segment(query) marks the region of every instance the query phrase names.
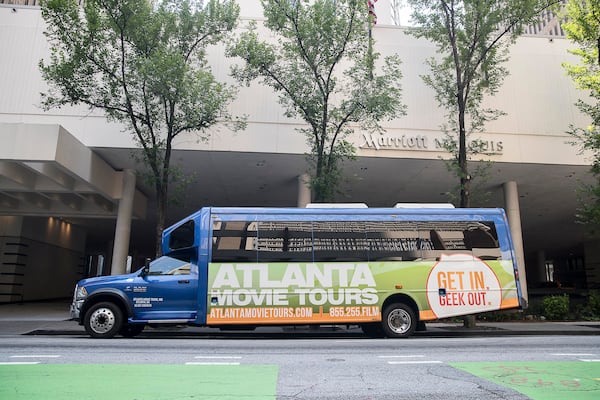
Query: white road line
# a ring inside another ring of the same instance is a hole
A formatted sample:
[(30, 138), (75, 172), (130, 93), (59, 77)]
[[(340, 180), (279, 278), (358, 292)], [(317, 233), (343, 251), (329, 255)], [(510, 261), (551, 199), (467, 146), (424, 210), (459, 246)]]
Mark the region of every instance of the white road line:
[(386, 355), (382, 356), (378, 356), (378, 358), (422, 358), (426, 356), (424, 355)]
[(600, 359), (579, 359), (580, 361), (587, 362), (600, 362)]
[(593, 356), (596, 354), (590, 353), (553, 353), (550, 355), (557, 356)]
[(392, 365), (411, 364), (440, 364), (444, 363), (442, 361), (432, 360), (430, 361), (388, 361), (388, 364)]
[(196, 356), (193, 358), (198, 359), (242, 359), (242, 357), (240, 356)]
[(0, 365), (31, 365), (40, 364), (40, 362), (0, 362)]
[(345, 343), (343, 344), (350, 343), (363, 343), (363, 344), (368, 341), (380, 341), (380, 339), (373, 338), (373, 339), (366, 338), (364, 339), (355, 339), (339, 340), (335, 340), (335, 343)]
[(185, 365), (203, 365), (218, 366), (220, 365), (237, 366), (241, 364), (238, 362), (186, 362)]
[(59, 358), (62, 356), (58, 355), (13, 355), (9, 357), (12, 358)]

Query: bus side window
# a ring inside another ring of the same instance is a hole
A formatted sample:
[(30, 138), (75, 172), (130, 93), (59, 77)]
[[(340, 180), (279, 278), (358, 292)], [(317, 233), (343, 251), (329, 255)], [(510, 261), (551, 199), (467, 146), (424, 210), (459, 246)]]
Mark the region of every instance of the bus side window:
[(369, 260), (394, 261), (407, 261), (419, 259), (421, 256), (421, 250), (423, 245), (429, 245), (420, 236), (415, 223), (408, 221), (370, 221), (366, 223), (368, 243), (369, 241)]
[(502, 258), (494, 222), (483, 222), (483, 223), (479, 223), (475, 226), (469, 226), (464, 232), (464, 240), (466, 245), (471, 251), (474, 256), (484, 260), (492, 260)]
[(256, 230), (252, 231), (250, 227), (250, 223), (243, 221), (213, 221), (213, 231), (212, 262), (219, 262), (246, 261), (256, 261), (257, 254), (254, 241), (256, 238)]
[(476, 228), (468, 229), (464, 231), (464, 237), (465, 243), (469, 249), (476, 248), (498, 248), (498, 241), (490, 232), (480, 228)]
[(496, 231), (493, 222), (457, 221), (433, 221), (429, 222), (422, 222), (420, 228), (422, 231), (429, 232), (430, 239), (432, 244), (432, 251), (423, 251), (424, 259), (438, 260), (442, 254), (450, 254), (454, 253), (469, 254), (482, 259), (496, 259), (501, 258)]
[(194, 235), (195, 231), (194, 226), (194, 222), (195, 221), (191, 220), (180, 226), (171, 232), (169, 240), (169, 247), (171, 250), (175, 250), (187, 248), (194, 246)]
[(359, 221), (316, 221), (313, 223), (314, 231), (314, 262), (321, 262), (350, 261), (363, 261), (368, 259), (368, 241), (366, 235), (365, 222)]
[(258, 262), (313, 262), (312, 223), (301, 221), (282, 221), (259, 221), (257, 224), (258, 232), (256, 240), (257, 256)]
[(430, 235), (431, 241), (433, 244), (433, 250), (442, 250), (446, 249), (446, 248), (442, 239), (437, 231), (432, 229), (431, 231), (430, 229)]

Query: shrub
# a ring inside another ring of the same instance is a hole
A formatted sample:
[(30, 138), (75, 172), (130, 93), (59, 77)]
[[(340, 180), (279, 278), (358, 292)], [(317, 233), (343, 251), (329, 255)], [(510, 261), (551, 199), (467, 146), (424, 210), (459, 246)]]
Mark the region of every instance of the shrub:
[(588, 304), (594, 317), (596, 318), (600, 318), (600, 291), (590, 291), (588, 298)]
[(596, 291), (590, 291), (588, 295), (586, 303), (579, 308), (578, 313), (579, 318), (583, 320), (591, 320), (593, 321), (600, 320), (600, 292)]
[(556, 320), (567, 319), (569, 314), (569, 298), (567, 294), (559, 296), (549, 296), (544, 298), (542, 302), (542, 314), (548, 319), (552, 320)]

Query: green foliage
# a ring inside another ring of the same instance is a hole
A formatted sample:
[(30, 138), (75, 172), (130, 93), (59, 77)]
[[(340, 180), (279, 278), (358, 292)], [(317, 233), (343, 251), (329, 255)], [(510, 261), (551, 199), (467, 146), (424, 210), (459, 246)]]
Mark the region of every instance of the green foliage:
[(600, 291), (590, 291), (588, 295), (585, 303), (580, 305), (577, 310), (577, 315), (579, 319), (586, 320), (591, 320), (595, 321), (600, 320)]
[(578, 220), (588, 225), (591, 233), (597, 235), (600, 224), (600, 109), (599, 105), (600, 99), (600, 1), (596, 0), (583, 1), (577, 0), (570, 0), (564, 10), (566, 18), (562, 25), (569, 39), (576, 43), (578, 47), (569, 51), (579, 58), (579, 64), (564, 63), (563, 66), (578, 88), (589, 93), (589, 101), (579, 100), (576, 104), (580, 111), (590, 118), (590, 125), (584, 128), (572, 126), (568, 132), (575, 139), (574, 144), (578, 145), (582, 151), (589, 151), (593, 157), (591, 170), (598, 180), (595, 185), (583, 186), (580, 198), (582, 206), (578, 211)]
[(545, 297), (542, 301), (542, 313), (547, 319), (554, 320), (563, 320), (568, 318), (569, 314), (569, 296), (565, 294), (558, 296), (551, 296)]
[(596, 318), (600, 319), (600, 292), (598, 291), (590, 291), (589, 295), (588, 296), (588, 305), (590, 309), (595, 316)]
[(440, 106), (446, 110), (447, 123), (442, 128), (446, 135), (447, 150), (452, 154), (451, 167), (460, 181), (460, 207), (470, 207), (471, 182), (477, 176), (469, 170), (468, 163), (471, 155), (477, 155), (477, 148), (469, 145), (471, 135), (483, 132), (486, 123), (495, 120), (504, 114), (501, 110), (482, 108), (483, 98), (496, 94), (508, 72), (502, 65), (507, 60), (509, 47), (521, 32), (523, 26), (533, 21), (537, 14), (555, 1), (549, 0), (408, 0), (414, 11), (412, 17), (418, 26), (408, 33), (430, 40), (437, 46), (438, 56), (427, 60), (431, 73), (422, 77), (425, 83), (434, 90), (436, 100)]
[[(488, 187), (488, 182), (492, 172), (493, 162), (488, 160), (477, 160), (476, 163), (469, 164), (469, 174), (466, 178), (470, 184), (469, 199), (469, 204), (476, 207), (483, 207), (488, 203), (491, 197), (491, 192)], [(462, 177), (463, 173), (458, 162), (458, 158), (456, 157), (449, 160), (444, 160), (447, 170), (458, 177)], [(446, 193), (448, 201), (458, 207), (461, 199), (459, 195), (461, 191), (460, 182)], [(467, 154), (467, 160), (472, 161), (471, 155)]]
[(371, 132), (381, 132), (379, 121), (404, 114), (404, 108), (400, 102), (400, 59), (395, 55), (378, 62), (379, 54), (373, 52), (372, 41), (369, 31), (367, 2), (363, 0), (316, 0), (311, 2), (262, 0), (266, 20), (264, 25), (275, 39), (266, 40), (260, 39), (260, 29), (252, 23), (233, 45), (228, 48), (228, 56), (241, 58), (245, 64), (233, 67), (232, 73), (238, 80), (247, 84), (256, 79), (269, 86), (279, 95), (279, 102), (284, 108), (286, 117), (302, 119), (307, 127), (297, 130), (306, 137), (311, 150), (308, 156), (311, 169), (311, 185), (316, 201), (332, 201), (341, 176), (341, 161), (354, 158), (355, 150), (347, 138), (356, 127)]
[(477, 321), (496, 322), (503, 322), (519, 320), (523, 319), (523, 313), (519, 311), (520, 312), (515, 312), (514, 310), (510, 310), (506, 311), (502, 310), (500, 311), (496, 311), (479, 314), (477, 316)]
[(45, 109), (81, 104), (93, 109), (103, 110), (108, 119), (123, 124), (142, 149), (143, 159), (150, 173), (157, 198), (157, 254), (160, 250), (160, 237), (164, 224), (169, 185), (173, 178), (170, 166), (173, 139), (183, 132), (195, 132), (201, 140), (206, 138), (208, 128), (221, 121), (231, 123), (233, 129), (243, 128), (243, 121), (232, 119), (227, 110), (227, 105), (235, 96), (235, 90), (215, 79), (207, 64), (206, 47), (221, 43), (236, 26), (240, 7), (232, 0), (222, 1), (193, 2), (186, 0), (165, 0), (157, 3), (144, 0), (86, 0), (81, 8), (76, 0), (47, 0), (42, 2), (42, 15), (46, 23), (45, 34), (50, 44), (50, 59), (40, 61), (41, 72), (49, 87), (48, 91), (42, 94), (42, 103)]

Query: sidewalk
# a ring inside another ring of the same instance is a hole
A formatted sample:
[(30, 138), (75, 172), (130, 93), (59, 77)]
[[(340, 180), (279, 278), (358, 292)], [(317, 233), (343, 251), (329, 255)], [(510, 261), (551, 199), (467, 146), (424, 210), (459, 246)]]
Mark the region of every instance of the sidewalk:
[[(49, 301), (43, 302), (0, 304), (0, 335), (86, 335), (83, 327), (76, 322), (69, 320), (69, 301)], [(600, 335), (600, 321), (533, 321), (511, 322), (478, 322), (475, 328), (464, 328), (461, 323), (432, 322), (427, 324), (427, 330), (423, 332), (416, 332), (415, 337), (444, 337), (518, 335)], [(307, 327), (261, 327), (255, 330), (255, 334), (314, 336), (357, 336), (364, 337), (360, 328), (353, 326), (323, 326), (318, 329)], [(190, 335), (208, 336), (228, 334), (212, 328), (190, 327), (180, 328), (166, 328), (146, 329), (141, 335), (171, 335), (175, 336)], [(248, 335), (250, 331), (232, 331), (231, 335), (237, 336), (241, 334)]]

